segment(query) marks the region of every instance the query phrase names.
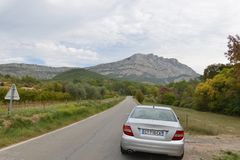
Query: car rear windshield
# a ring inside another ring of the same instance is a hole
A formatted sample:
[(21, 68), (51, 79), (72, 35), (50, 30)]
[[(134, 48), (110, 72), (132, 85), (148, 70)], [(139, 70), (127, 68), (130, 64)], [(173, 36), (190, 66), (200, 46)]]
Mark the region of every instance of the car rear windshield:
[(155, 120), (168, 121), (172, 121), (176, 122), (177, 120), (174, 114), (171, 110), (168, 110), (156, 108), (135, 108), (135, 109), (131, 115), (130, 117), (132, 118), (141, 119), (148, 119)]

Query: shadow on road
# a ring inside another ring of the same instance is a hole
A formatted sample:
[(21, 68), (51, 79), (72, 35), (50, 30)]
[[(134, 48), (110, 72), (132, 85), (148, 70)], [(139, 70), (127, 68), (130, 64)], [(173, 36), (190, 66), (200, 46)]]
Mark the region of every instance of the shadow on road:
[(156, 154), (144, 153), (140, 152), (136, 152), (134, 153), (123, 155), (121, 156), (124, 156), (124, 159), (131, 160), (177, 160), (175, 159), (177, 158), (168, 156)]

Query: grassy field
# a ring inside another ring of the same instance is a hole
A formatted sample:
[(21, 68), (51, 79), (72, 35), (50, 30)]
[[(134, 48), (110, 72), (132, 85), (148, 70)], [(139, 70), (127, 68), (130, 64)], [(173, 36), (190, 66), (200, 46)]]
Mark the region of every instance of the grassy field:
[(15, 108), (10, 116), (7, 115), (6, 108), (0, 108), (0, 147), (2, 147), (15, 143), (37, 136), (42, 134), (56, 129), (62, 127), (90, 116), (105, 110), (113, 106), (123, 100), (123, 97), (119, 97), (115, 98), (100, 100), (86, 100), (79, 102), (74, 102), (64, 103), (46, 106), (44, 107), (41, 105), (37, 107), (36, 106), (25, 108)]
[(225, 115), (218, 114), (206, 112), (202, 112), (190, 109), (177, 107), (172, 107), (176, 112), (179, 117), (182, 124), (188, 133), (197, 134), (216, 135), (223, 134), (240, 135), (240, 117), (225, 116)]
[(230, 151), (225, 151), (221, 153), (222, 154), (217, 156), (212, 160), (239, 160), (240, 158), (240, 152), (236, 153), (234, 153)]
[(240, 135), (240, 117), (225, 116), (225, 115), (218, 114), (206, 112), (202, 112), (191, 109), (186, 108), (176, 107), (170, 106), (177, 114), (179, 118), (182, 125), (187, 133), (191, 134), (208, 135), (214, 135), (225, 134), (236, 135)]

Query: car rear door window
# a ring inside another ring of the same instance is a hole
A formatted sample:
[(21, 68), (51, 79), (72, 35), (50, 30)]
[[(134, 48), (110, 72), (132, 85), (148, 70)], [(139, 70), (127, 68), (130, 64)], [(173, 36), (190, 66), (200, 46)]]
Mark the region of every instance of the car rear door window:
[(156, 120), (167, 121), (171, 121), (176, 122), (177, 120), (173, 112), (170, 110), (155, 108), (135, 108), (135, 109), (131, 115), (130, 117), (132, 118), (141, 119), (147, 119)]

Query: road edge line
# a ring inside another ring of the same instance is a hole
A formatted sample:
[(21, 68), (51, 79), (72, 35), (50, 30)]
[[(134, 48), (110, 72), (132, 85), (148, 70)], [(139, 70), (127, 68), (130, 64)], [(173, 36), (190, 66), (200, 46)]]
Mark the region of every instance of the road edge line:
[(42, 138), (42, 137), (50, 135), (58, 132), (71, 127), (84, 122), (97, 116), (101, 114), (103, 114), (111, 109), (112, 109), (122, 103), (128, 98), (126, 97), (125, 99), (112, 107), (104, 111), (98, 113), (86, 118), (79, 121), (73, 123), (69, 125), (65, 126), (61, 128), (59, 128), (55, 130), (51, 131), (33, 138), (20, 142), (19, 142), (15, 144), (13, 144), (9, 146), (5, 147), (1, 149), (0, 148), (0, 152), (2, 152), (18, 146), (24, 144), (28, 143), (28, 142), (36, 140)]

